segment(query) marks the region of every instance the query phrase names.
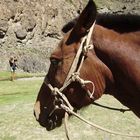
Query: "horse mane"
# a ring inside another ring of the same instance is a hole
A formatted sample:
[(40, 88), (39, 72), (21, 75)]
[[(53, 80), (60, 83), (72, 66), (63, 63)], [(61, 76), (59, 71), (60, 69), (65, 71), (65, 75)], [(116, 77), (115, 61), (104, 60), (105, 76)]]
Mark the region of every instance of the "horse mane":
[[(120, 33), (125, 33), (132, 32), (140, 30), (140, 15), (124, 14), (119, 15), (106, 13), (98, 13), (97, 16), (96, 20), (96, 24), (100, 25), (109, 29), (112, 29)], [(79, 17), (76, 17), (65, 25), (63, 26), (62, 31), (65, 33), (72, 29), (76, 23)]]
[(106, 14), (98, 14), (97, 17), (97, 24), (98, 24), (110, 29), (114, 29), (116, 31), (121, 33), (128, 32), (136, 31), (140, 30), (140, 17), (139, 15), (135, 15), (127, 14), (128, 15), (122, 14), (124, 15), (120, 14), (122, 15)]

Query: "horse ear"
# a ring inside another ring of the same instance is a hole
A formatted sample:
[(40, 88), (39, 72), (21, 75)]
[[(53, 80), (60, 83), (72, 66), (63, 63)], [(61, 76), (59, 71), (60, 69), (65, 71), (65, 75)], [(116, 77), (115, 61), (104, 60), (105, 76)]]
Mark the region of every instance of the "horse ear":
[(79, 17), (77, 22), (70, 34), (70, 35), (66, 43), (68, 45), (74, 42), (79, 41), (80, 38), (87, 34), (88, 31), (94, 22), (95, 22), (97, 11), (95, 3), (94, 4), (93, 0), (89, 0), (88, 4), (86, 6), (80, 15), (80, 17)]

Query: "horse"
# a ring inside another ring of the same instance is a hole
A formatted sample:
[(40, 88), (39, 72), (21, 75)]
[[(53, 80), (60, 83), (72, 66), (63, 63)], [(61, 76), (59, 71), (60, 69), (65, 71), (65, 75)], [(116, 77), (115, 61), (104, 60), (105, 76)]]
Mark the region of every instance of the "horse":
[[(93, 0), (89, 0), (88, 4), (86, 6), (78, 17), (64, 26), (62, 30), (65, 31), (63, 38), (55, 49), (52, 53), (50, 59), (50, 67), (38, 94), (34, 107), (34, 114), (36, 119), (40, 124), (48, 130), (51, 130), (61, 125), (66, 111), (65, 107), (68, 107), (75, 111), (83, 107), (92, 104), (96, 100), (100, 98), (104, 94), (109, 94), (113, 96), (124, 105), (128, 107), (136, 116), (140, 118), (140, 50), (140, 16), (135, 16), (136, 22), (131, 17), (131, 26), (129, 26), (129, 22), (125, 21), (122, 25), (118, 23), (118, 26), (115, 24), (117, 20), (113, 23), (113, 19), (109, 16), (109, 22), (104, 22), (108, 20), (103, 19), (98, 15), (96, 6)], [(132, 24), (137, 22), (137, 27)], [(87, 48), (83, 50), (83, 46), (87, 46)], [(81, 50), (78, 56), (78, 58), (76, 54)], [(105, 15), (102, 17), (107, 18), (108, 16)], [(122, 17), (120, 21), (123, 21)], [(82, 46), (82, 49), (79, 48)], [(77, 61), (75, 64), (75, 60)]]

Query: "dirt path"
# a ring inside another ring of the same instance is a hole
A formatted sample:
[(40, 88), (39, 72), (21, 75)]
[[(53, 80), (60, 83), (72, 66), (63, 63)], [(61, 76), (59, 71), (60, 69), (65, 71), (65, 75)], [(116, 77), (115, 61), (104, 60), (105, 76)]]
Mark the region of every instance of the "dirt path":
[(45, 78), (43, 77), (31, 77), (27, 78), (18, 78), (17, 80), (21, 81), (23, 80), (27, 81), (25, 80), (43, 80)]

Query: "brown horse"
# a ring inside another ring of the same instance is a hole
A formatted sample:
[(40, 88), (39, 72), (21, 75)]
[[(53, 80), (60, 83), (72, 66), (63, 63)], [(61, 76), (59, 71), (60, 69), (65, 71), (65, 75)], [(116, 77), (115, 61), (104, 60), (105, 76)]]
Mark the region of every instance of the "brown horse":
[[(93, 87), (89, 84), (83, 87), (80, 82), (76, 80), (72, 82), (67, 86), (62, 91), (71, 105), (75, 109), (79, 109), (84, 106), (91, 104), (95, 100), (99, 99), (103, 94), (109, 94), (113, 96), (117, 99), (124, 105), (131, 109), (139, 118), (140, 116), (140, 30), (140, 26), (134, 29), (126, 28), (128, 25), (118, 28), (116, 24), (113, 31), (113, 24), (111, 29), (101, 26), (104, 23), (100, 21), (100, 26), (98, 23), (98, 18), (97, 22), (94, 27), (90, 41), (94, 46), (94, 48), (86, 53), (83, 63), (80, 70), (80, 77), (85, 80), (88, 80), (94, 83), (95, 88), (93, 98), (90, 98), (86, 91), (92, 92)], [(60, 107), (62, 102), (67, 103), (61, 99), (60, 94), (55, 95), (52, 89), (48, 85), (48, 83), (53, 87), (61, 88), (62, 87), (71, 67), (83, 38), (85, 36), (88, 34), (89, 30), (95, 21), (98, 16), (96, 16), (96, 7), (93, 1), (89, 0), (89, 2), (78, 18), (63, 28), (65, 32), (68, 31), (64, 36), (64, 37), (50, 57), (51, 64), (47, 75), (42, 85), (37, 98), (34, 109), (34, 113), (37, 120), (43, 126), (50, 130), (60, 125), (64, 116), (65, 110)], [(81, 52), (76, 68), (80, 65), (81, 58), (84, 52)], [(138, 16), (138, 21), (140, 19)]]

